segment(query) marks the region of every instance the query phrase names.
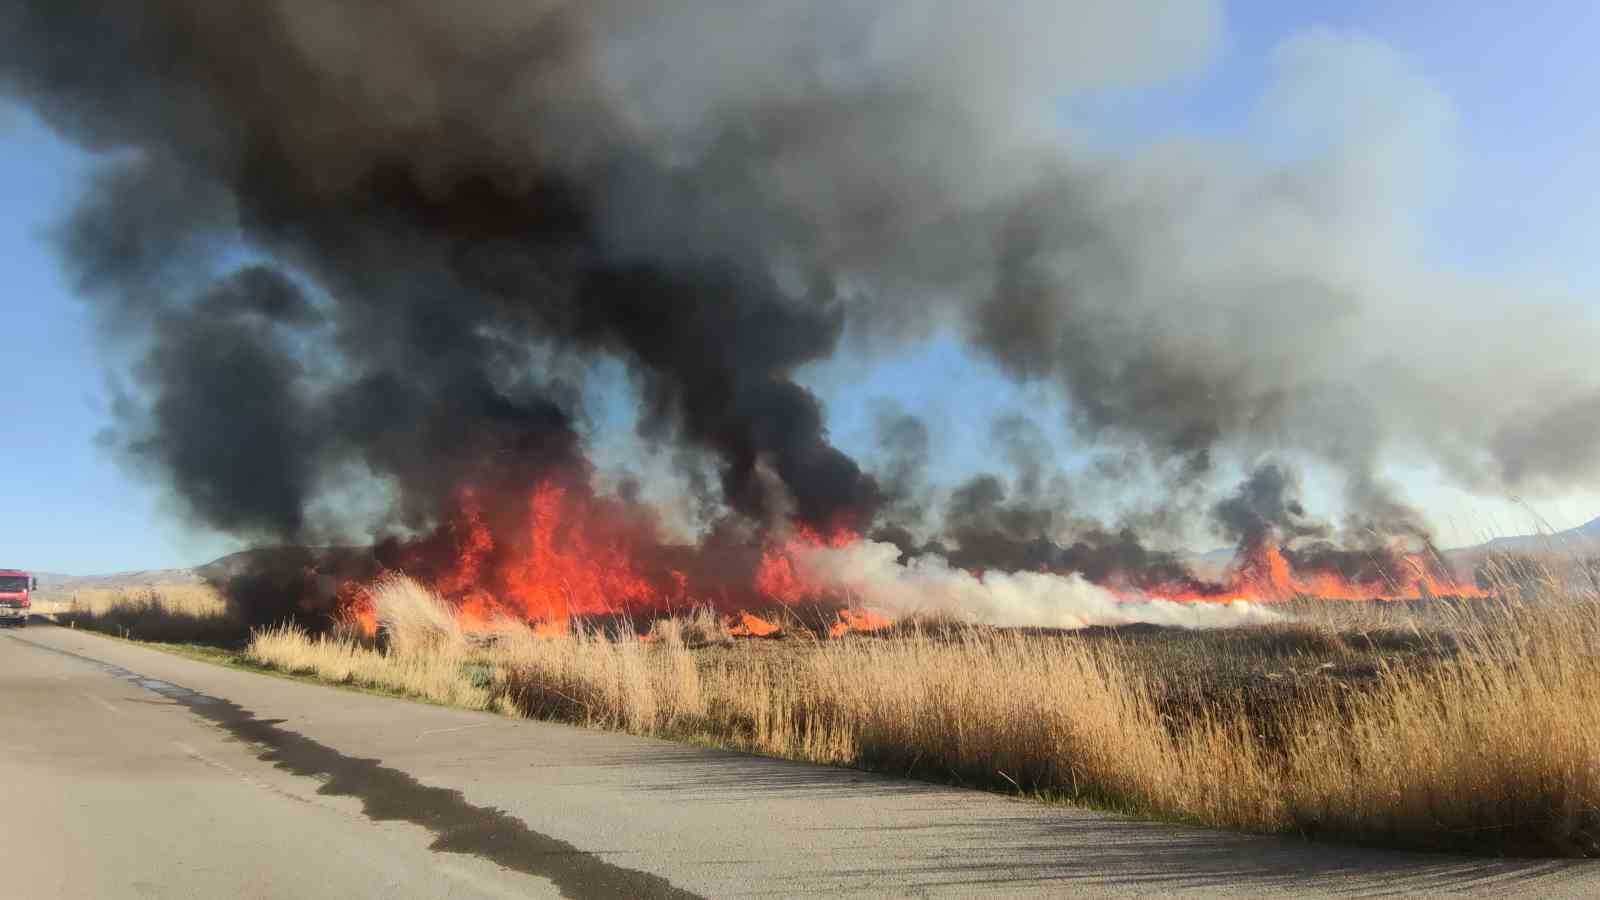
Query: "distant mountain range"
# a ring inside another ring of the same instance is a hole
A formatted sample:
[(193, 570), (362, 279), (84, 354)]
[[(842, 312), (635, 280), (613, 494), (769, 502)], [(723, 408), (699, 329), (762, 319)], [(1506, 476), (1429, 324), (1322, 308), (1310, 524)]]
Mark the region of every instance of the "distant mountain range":
[(1585, 524), (1553, 534), (1529, 535), (1495, 538), (1475, 547), (1451, 552), (1479, 551), (1500, 552), (1533, 552), (1541, 550), (1576, 550), (1582, 552), (1592, 552), (1600, 549), (1600, 517)]
[(46, 596), (68, 594), (78, 591), (124, 589), (181, 583), (197, 583), (203, 580), (197, 569), (187, 568), (146, 570), (96, 575), (70, 575), (58, 573), (40, 572), (33, 573), (38, 580), (40, 594)]
[[(283, 548), (258, 548), (231, 553), (203, 565), (192, 567), (133, 571), (92, 575), (74, 575), (46, 572), (33, 572), (39, 582), (40, 593), (47, 596), (68, 595), (76, 591), (103, 590), (122, 590), (163, 585), (199, 583), (212, 580), (226, 580), (248, 571), (257, 561), (281, 557), (287, 551)], [(367, 554), (370, 548), (348, 547), (313, 547), (319, 554), (340, 553)]]
[(1537, 557), (1551, 565), (1553, 570), (1566, 577), (1582, 569), (1574, 565), (1582, 561), (1600, 556), (1600, 517), (1577, 527), (1553, 533), (1498, 537), (1476, 546), (1445, 551), (1443, 554), (1459, 575), (1467, 575), (1492, 554), (1524, 555)]

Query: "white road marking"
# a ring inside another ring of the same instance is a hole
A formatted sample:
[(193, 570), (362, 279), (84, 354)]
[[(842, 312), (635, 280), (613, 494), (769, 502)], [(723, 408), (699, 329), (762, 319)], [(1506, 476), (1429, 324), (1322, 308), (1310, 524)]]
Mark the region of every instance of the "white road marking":
[(124, 711), (112, 703), (99, 696), (86, 692), (80, 692), (82, 696), (100, 705), (112, 713), (119, 716), (124, 715)]
[(335, 807), (319, 803), (311, 799), (281, 788), (209, 756), (188, 744), (174, 740), (173, 746), (196, 761), (224, 772), (255, 788), (292, 800), (331, 809)]
[(438, 734), (451, 733), (480, 728), (488, 727), (499, 723), (490, 722), (450, 728), (425, 730), (417, 736), (416, 742), (420, 742), (423, 737)]

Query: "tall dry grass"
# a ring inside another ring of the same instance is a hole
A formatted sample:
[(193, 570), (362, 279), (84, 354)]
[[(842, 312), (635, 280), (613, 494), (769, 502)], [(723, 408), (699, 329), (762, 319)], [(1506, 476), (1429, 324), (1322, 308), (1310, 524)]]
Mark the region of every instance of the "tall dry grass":
[(69, 598), (57, 598), (53, 611), (57, 620), (64, 623), (140, 640), (177, 643), (239, 644), (248, 637), (248, 631), (216, 589), (206, 584), (172, 583), (135, 588), (95, 589), (74, 592)]
[(1498, 606), (1466, 623), (1457, 633), (1461, 648), (1448, 666), (1385, 671), (1380, 690), (1351, 698), (1342, 716), (1325, 701), (1308, 705), (1290, 736), (1282, 782), (1287, 820), (1304, 831), (1333, 833), (1375, 843), (1414, 843), (1452, 849), (1486, 847), (1505, 852), (1538, 852), (1588, 856), (1600, 855), (1600, 720), (1594, 715), (1600, 696), (1600, 608), (1589, 598), (1563, 603)]
[[(1180, 711), (1163, 702), (1150, 656), (1132, 641), (1053, 637), (968, 628), (901, 629), (894, 637), (729, 646), (709, 619), (658, 625), (651, 640), (586, 633), (555, 639), (538, 637), (520, 623), (500, 622), (480, 633), (464, 633), (425, 588), (397, 580), (375, 592), (383, 641), (311, 636), (290, 626), (258, 633), (248, 652), (260, 664), (464, 706), (643, 734), (695, 740), (754, 752), (1084, 800), (1139, 814), (1252, 831), (1313, 834), (1393, 846), (1568, 855), (1600, 855), (1600, 675), (1600, 624), (1594, 602), (1579, 597), (1461, 617), (1448, 646), (1430, 666), (1384, 664), (1360, 690), (1328, 689), (1263, 712), (1248, 703), (1199, 704)], [(1318, 624), (1256, 635), (1261, 642), (1315, 640)]]

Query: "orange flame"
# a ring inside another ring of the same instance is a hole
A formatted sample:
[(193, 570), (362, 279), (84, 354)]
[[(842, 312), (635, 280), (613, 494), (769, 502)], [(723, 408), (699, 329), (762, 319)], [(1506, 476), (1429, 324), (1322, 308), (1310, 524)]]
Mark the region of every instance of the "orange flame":
[(775, 636), (781, 632), (780, 626), (759, 617), (747, 611), (741, 611), (736, 619), (731, 616), (726, 618), (724, 622), (730, 635), (737, 637), (753, 637), (758, 638)]
[(377, 635), (378, 623), (375, 606), (370, 593), (364, 585), (353, 581), (348, 581), (340, 585), (336, 593), (336, 618), (344, 624), (357, 630), (368, 638)]
[(436, 581), (440, 592), (455, 599), (463, 618), (480, 623), (501, 615), (536, 623), (536, 633), (568, 634), (572, 616), (631, 611), (632, 605), (655, 606), (659, 598), (649, 583), (637, 574), (627, 549), (621, 542), (605, 538), (587, 504), (570, 500), (568, 490), (548, 480), (535, 488), (528, 500), (526, 541), (506, 555), (496, 574), (502, 589), (493, 595), (484, 588), (485, 566), (497, 543), (482, 520), (481, 507), (474, 492), (463, 491), (459, 516), (450, 526), (457, 554), (448, 570)]
[(838, 619), (830, 628), (830, 637), (838, 638), (850, 633), (864, 633), (886, 629), (894, 624), (891, 620), (866, 610), (856, 610), (846, 609), (839, 612)]
[(436, 581), (436, 589), (445, 596), (459, 595), (478, 588), (482, 566), (495, 546), (494, 539), (482, 517), (482, 508), (475, 491), (469, 487), (460, 491), (458, 516), (447, 525), (457, 549), (455, 564)]
[(1403, 571), (1383, 571), (1381, 582), (1352, 581), (1333, 571), (1296, 572), (1281, 547), (1271, 541), (1242, 548), (1229, 570), (1226, 591), (1211, 595), (1182, 591), (1160, 594), (1165, 599), (1191, 602), (1198, 601), (1231, 602), (1237, 600), (1257, 602), (1278, 602), (1302, 597), (1332, 600), (1395, 600), (1444, 596), (1483, 597), (1486, 593), (1474, 585), (1460, 582), (1438, 562), (1431, 563), (1425, 553), (1411, 552), (1395, 554)]
[[(434, 571), (434, 587), (455, 606), (462, 625), (479, 628), (503, 617), (520, 620), (545, 637), (571, 634), (573, 618), (595, 615), (652, 616), (695, 607), (695, 590), (716, 590), (729, 632), (742, 638), (781, 635), (782, 627), (749, 611), (738, 611), (738, 596), (761, 597), (786, 607), (814, 600), (836, 608), (848, 600), (808, 581), (796, 563), (804, 552), (818, 548), (844, 548), (862, 540), (852, 528), (818, 529), (802, 525), (764, 547), (744, 589), (726, 586), (697, 586), (691, 574), (667, 564), (683, 557), (634, 557), (640, 544), (607, 503), (552, 479), (530, 490), (520, 519), (514, 507), (496, 503), (492, 526), (486, 518), (483, 498), (473, 489), (460, 490), (456, 514), (430, 543), (411, 545), (407, 565)], [(1277, 601), (1300, 597), (1340, 599), (1387, 599), (1446, 595), (1477, 596), (1484, 592), (1458, 582), (1441, 561), (1418, 553), (1376, 550), (1382, 561), (1352, 581), (1331, 570), (1295, 571), (1296, 556), (1270, 540), (1241, 549), (1220, 586), (1192, 580), (1167, 590), (1147, 589), (1137, 594), (1184, 602)], [(356, 583), (340, 586), (336, 604), (340, 618), (369, 636), (377, 634), (378, 620), (371, 593)], [(876, 631), (893, 625), (892, 620), (850, 604), (825, 629), (832, 637)]]
[(799, 551), (818, 547), (843, 548), (858, 541), (861, 537), (855, 531), (841, 527), (824, 534), (804, 525), (799, 525), (787, 540), (776, 546), (770, 546), (764, 551), (756, 572), (755, 585), (759, 593), (787, 605), (795, 605), (815, 591), (796, 571), (793, 556)]
[(525, 618), (564, 623), (576, 615), (612, 612), (619, 603), (626, 613), (630, 604), (651, 604), (657, 596), (650, 584), (638, 576), (626, 548), (596, 539), (582, 507), (566, 503), (566, 489), (547, 482), (535, 489), (528, 503), (528, 552), (502, 572), (509, 594)]

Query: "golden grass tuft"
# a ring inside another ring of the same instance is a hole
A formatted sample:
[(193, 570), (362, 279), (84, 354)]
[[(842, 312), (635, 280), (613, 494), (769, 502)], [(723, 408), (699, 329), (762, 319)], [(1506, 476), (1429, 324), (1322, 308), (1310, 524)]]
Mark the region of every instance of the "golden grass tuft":
[(428, 655), (459, 656), (464, 648), (464, 636), (451, 607), (431, 589), (410, 578), (402, 576), (388, 576), (377, 581), (370, 590), (379, 628), (393, 654), (402, 657), (419, 657)]
[(702, 606), (696, 608), (687, 615), (658, 620), (651, 623), (650, 639), (696, 647), (733, 644), (734, 638), (722, 617), (709, 607)]

